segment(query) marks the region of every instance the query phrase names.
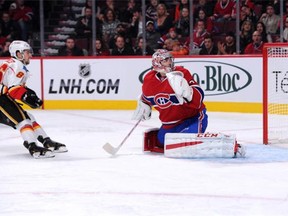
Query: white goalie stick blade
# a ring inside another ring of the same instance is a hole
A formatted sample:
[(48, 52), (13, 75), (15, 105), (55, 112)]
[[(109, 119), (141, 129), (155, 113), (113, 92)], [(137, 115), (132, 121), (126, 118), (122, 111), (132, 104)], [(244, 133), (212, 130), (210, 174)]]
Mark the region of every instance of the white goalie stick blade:
[(103, 149), (108, 153), (112, 155), (115, 155), (121, 147), (130, 136), (131, 134), (139, 124), (142, 120), (142, 118), (140, 118), (133, 127), (123, 140), (116, 148), (111, 145), (112, 144), (106, 143), (103, 147)]
[(103, 147), (104, 150), (108, 153), (112, 155), (115, 155), (118, 151), (119, 148), (114, 148), (110, 143), (106, 143)]

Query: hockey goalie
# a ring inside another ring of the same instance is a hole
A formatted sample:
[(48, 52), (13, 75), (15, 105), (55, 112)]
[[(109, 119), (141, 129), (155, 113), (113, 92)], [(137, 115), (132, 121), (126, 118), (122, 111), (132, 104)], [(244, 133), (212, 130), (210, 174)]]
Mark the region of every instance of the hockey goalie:
[(193, 78), (189, 70), (181, 66), (174, 66), (174, 59), (170, 52), (164, 49), (158, 49), (152, 56), (152, 70), (146, 74), (143, 81), (141, 98), (139, 98), (137, 107), (132, 118), (138, 120), (147, 120), (151, 118), (151, 111), (153, 106), (159, 113), (159, 118), (162, 124), (160, 128), (150, 129), (144, 133), (144, 151), (164, 153), (166, 157), (179, 157), (188, 158), (211, 157), (243, 157), (245, 154), (244, 147), (237, 143), (235, 135), (230, 135), (219, 133), (205, 133), (208, 123), (208, 118), (205, 105), (203, 101), (204, 97), (204, 92), (199, 85)]

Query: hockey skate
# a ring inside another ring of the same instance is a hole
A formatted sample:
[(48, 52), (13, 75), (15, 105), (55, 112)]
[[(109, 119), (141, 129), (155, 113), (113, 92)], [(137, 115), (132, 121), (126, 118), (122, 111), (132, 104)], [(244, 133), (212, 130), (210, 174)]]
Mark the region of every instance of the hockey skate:
[(28, 143), (26, 140), (23, 144), (29, 151), (32, 156), (37, 159), (40, 158), (50, 158), (55, 157), (54, 153), (50, 150), (49, 149), (37, 146), (36, 143), (32, 142), (34, 143)]
[(56, 142), (52, 140), (48, 137), (44, 138), (41, 136), (39, 136), (38, 139), (38, 141), (42, 143), (44, 147), (56, 153), (60, 153), (67, 152), (68, 150), (64, 144)]

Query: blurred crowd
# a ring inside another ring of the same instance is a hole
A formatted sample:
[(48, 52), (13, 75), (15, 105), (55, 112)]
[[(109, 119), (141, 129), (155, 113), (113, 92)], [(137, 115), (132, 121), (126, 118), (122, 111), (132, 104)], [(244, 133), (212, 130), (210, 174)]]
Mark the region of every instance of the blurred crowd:
[(0, 18), (1, 16), (0, 23), (0, 56), (10, 56), (8, 48), (12, 40), (19, 39), (27, 41), (29, 37), (29, 32), (31, 31), (33, 23), (32, 21), (33, 19), (34, 13), (31, 7), (25, 5), (24, 0), (6, 1), (8, 0), (0, 0)]
[[(82, 56), (86, 55), (111, 56), (150, 55), (157, 49), (165, 48), (175, 55), (214, 55), (237, 54), (262, 54), (263, 44), (269, 42), (288, 42), (288, 1), (284, 0), (281, 9), (281, 0), (195, 0), (191, 1), (187, 0), (146, 0), (145, 18), (142, 13), (141, 0), (106, 0), (96, 1), (95, 8), (95, 22), (92, 21), (92, 0), (86, 0), (80, 17), (73, 17), (76, 23), (74, 32), (65, 39), (65, 45), (59, 49), (58, 56)], [(16, 0), (10, 1), (0, 0), (1, 19), (0, 24), (0, 52), (1, 56), (7, 55), (7, 48), (12, 39), (28, 40), (35, 13), (23, 0)], [(93, 22), (96, 26), (96, 41), (92, 41), (92, 30)], [(83, 47), (76, 41), (84, 41), (88, 46)], [(238, 18), (240, 25), (235, 25)], [(238, 8), (236, 2), (239, 2)], [(190, 18), (191, 12), (193, 16)]]

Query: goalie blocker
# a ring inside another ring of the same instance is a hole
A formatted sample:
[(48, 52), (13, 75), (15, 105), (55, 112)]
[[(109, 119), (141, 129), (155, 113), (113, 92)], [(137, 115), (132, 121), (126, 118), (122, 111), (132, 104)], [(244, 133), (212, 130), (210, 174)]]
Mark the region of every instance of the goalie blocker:
[(245, 157), (245, 150), (243, 146), (237, 143), (236, 138), (234, 134), (212, 133), (167, 133), (165, 136), (165, 143), (164, 148), (161, 146), (157, 138), (158, 128), (155, 128), (144, 131), (143, 151), (155, 152), (160, 153), (164, 153), (165, 157), (178, 158), (226, 158)]

